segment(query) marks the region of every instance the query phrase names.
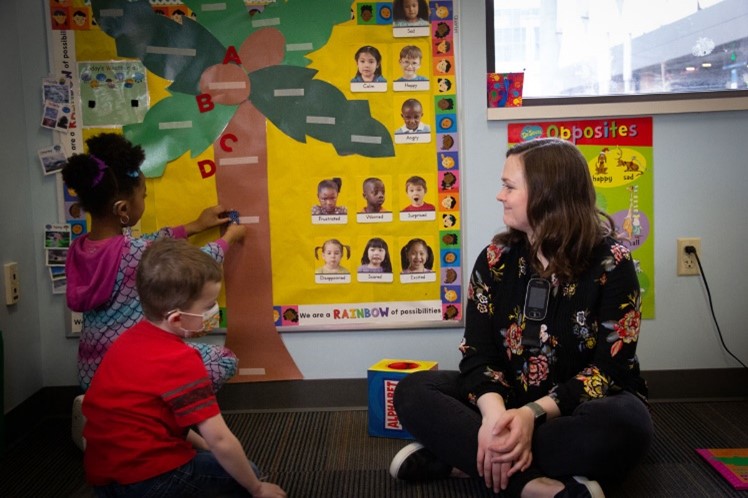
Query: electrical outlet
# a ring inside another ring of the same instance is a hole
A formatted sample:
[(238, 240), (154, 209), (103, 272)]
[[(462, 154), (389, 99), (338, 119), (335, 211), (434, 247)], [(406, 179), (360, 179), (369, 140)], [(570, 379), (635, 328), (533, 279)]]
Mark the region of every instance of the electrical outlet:
[(4, 276), (5, 298), (6, 305), (10, 306), (16, 304), (19, 299), (19, 287), (20, 287), (18, 275), (17, 262), (4, 263)]
[(696, 249), (697, 255), (701, 256), (701, 238), (677, 238), (677, 275), (682, 276), (689, 276), (694, 275), (698, 276), (700, 272), (699, 266), (695, 255), (686, 253), (685, 248), (687, 246), (692, 246)]

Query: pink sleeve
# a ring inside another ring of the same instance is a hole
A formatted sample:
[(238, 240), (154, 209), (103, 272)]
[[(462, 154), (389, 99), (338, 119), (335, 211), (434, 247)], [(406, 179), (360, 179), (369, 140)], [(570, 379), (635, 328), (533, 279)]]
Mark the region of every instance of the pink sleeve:
[(179, 239), (187, 239), (188, 235), (184, 226), (185, 225), (178, 225), (180, 226), (172, 227), (172, 233), (174, 238)]
[(224, 255), (228, 250), (229, 244), (222, 238), (220, 238), (215, 241), (216, 245), (217, 244), (223, 249)]

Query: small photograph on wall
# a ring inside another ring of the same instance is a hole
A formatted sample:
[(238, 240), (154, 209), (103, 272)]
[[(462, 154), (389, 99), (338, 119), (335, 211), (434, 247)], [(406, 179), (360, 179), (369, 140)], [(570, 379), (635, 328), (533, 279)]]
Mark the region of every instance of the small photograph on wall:
[(393, 37), (421, 37), (430, 35), (429, 8), (427, 0), (394, 0), (393, 5)]
[(125, 61), (79, 62), (78, 67), (78, 74), (80, 82), (80, 96), (82, 123), (84, 127), (113, 127), (143, 122), (149, 106), (148, 92), (145, 67), (142, 61)]
[(371, 45), (365, 45), (360, 47), (356, 50), (354, 55), (355, 65), (355, 73), (351, 81), (350, 92), (387, 92), (387, 81), (382, 72), (382, 66), (383, 62), (382, 53), (379, 48)]

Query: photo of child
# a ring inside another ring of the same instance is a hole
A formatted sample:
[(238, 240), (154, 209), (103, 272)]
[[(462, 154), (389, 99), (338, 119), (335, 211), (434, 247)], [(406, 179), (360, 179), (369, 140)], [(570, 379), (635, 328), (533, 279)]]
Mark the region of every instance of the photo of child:
[(357, 67), (357, 73), (351, 81), (353, 83), (386, 83), (386, 79), (382, 75), (382, 57), (380, 51), (375, 47), (367, 45), (357, 49), (354, 57)]
[(65, 248), (69, 248), (71, 239), (70, 224), (49, 224), (45, 226), (45, 249)]
[(350, 259), (351, 251), (350, 246), (344, 245), (337, 239), (329, 239), (319, 246), (314, 249), (315, 259), (319, 261), (321, 254), (324, 265), (316, 270), (316, 274), (346, 274), (350, 272), (340, 264), (343, 258)]
[(433, 271), (434, 257), (433, 251), (423, 239), (419, 238), (412, 238), (401, 250), (402, 273), (423, 273)]
[(361, 264), (358, 268), (358, 273), (368, 274), (371, 273), (392, 273), (392, 266), (390, 258), (388, 246), (385, 240), (375, 236), (368, 241), (362, 255)]
[(412, 176), (406, 180), (406, 186), (405, 191), (410, 200), (410, 204), (402, 209), (403, 212), (410, 212), (431, 211), (435, 211), (435, 206), (424, 201), (427, 190), (427, 187), (425, 179), (419, 176)]
[(422, 51), (418, 46), (412, 45), (407, 45), (400, 50), (399, 61), (402, 71), (402, 76), (394, 81), (396, 82), (413, 81), (428, 81), (428, 78), (417, 73), (422, 63)]
[(319, 182), (317, 188), (317, 196), (319, 204), (312, 206), (312, 216), (339, 215), (347, 215), (347, 207), (337, 205), (338, 198), (342, 184), (342, 180), (338, 177), (328, 179), (324, 179)]
[(379, 178), (373, 177), (369, 177), (364, 180), (363, 185), (363, 197), (366, 201), (366, 205), (361, 212), (364, 213), (379, 213), (383, 212), (383, 206), (385, 199), (385, 186), (383, 181)]
[(421, 102), (417, 99), (411, 98), (404, 101), (401, 107), (401, 116), (404, 122), (402, 126), (395, 131), (395, 135), (404, 134), (430, 134), (431, 131), (430, 126), (422, 122), (423, 112), (423, 108)]
[(49, 175), (61, 171), (65, 164), (67, 159), (61, 145), (53, 145), (55, 146), (40, 150), (38, 154), (45, 175)]
[(429, 26), (429, 10), (427, 0), (394, 0), (393, 5), (393, 27), (412, 27)]

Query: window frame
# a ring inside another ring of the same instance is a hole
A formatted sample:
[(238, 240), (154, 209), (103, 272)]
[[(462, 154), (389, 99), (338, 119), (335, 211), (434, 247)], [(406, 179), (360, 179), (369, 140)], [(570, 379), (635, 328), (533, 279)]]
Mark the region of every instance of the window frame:
[[(626, 116), (641, 115), (734, 111), (748, 110), (748, 90), (720, 90), (716, 91), (682, 92), (676, 93), (652, 93), (632, 95), (615, 95), (584, 97), (567, 97), (523, 98), (522, 107), (487, 108), (487, 120), (510, 120), (576, 118), (597, 117), (612, 115)], [(493, 0), (485, 0), (486, 22), (486, 62), (487, 74), (495, 72), (495, 49)]]

